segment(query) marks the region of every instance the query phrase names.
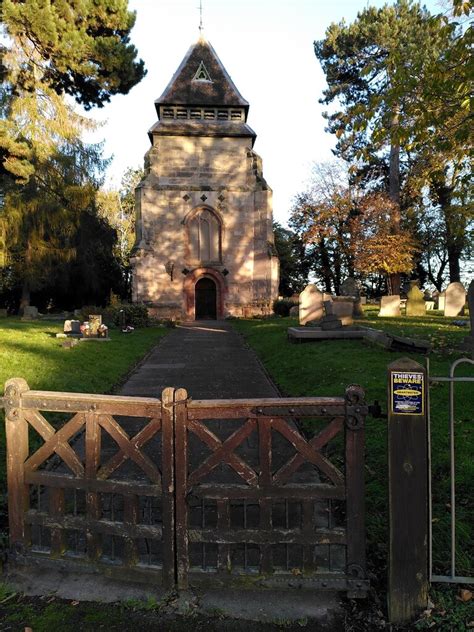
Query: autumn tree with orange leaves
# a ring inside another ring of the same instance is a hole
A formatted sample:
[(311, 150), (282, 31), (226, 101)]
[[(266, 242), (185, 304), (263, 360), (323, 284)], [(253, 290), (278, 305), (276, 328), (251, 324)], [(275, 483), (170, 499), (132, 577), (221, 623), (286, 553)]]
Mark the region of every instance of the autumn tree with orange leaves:
[(407, 230), (393, 230), (394, 204), (386, 193), (365, 194), (361, 189), (350, 185), (347, 172), (341, 163), (314, 164), (310, 185), (304, 192), (296, 196), (290, 219), (290, 225), (302, 238), (305, 243), (316, 247), (311, 250), (313, 258), (313, 272), (322, 281), (325, 291), (338, 293), (341, 282), (347, 276), (357, 276), (364, 278), (370, 275), (384, 275), (389, 293), (392, 289), (391, 284), (392, 275), (409, 274), (414, 266), (414, 257), (418, 250), (416, 242)]

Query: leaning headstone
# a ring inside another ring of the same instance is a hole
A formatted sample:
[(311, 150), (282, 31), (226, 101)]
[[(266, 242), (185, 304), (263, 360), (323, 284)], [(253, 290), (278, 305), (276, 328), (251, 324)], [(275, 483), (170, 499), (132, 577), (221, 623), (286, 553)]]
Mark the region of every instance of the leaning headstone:
[(464, 286), (459, 282), (454, 282), (449, 284), (446, 290), (446, 297), (444, 311), (444, 316), (449, 317), (457, 317), (462, 311), (466, 301), (466, 292)]
[(323, 295), (314, 284), (309, 284), (300, 295), (299, 300), (299, 321), (300, 325), (304, 325), (310, 321), (317, 320), (323, 317), (324, 313), (323, 300), (324, 300)]
[(421, 316), (425, 315), (426, 311), (424, 296), (417, 284), (417, 281), (411, 282), (411, 287), (407, 294), (406, 313), (407, 316)]
[(354, 299), (353, 304), (353, 317), (357, 318), (363, 316), (363, 311), (361, 307), (360, 286), (356, 279), (352, 277), (348, 277), (340, 286), (340, 295), (343, 296), (351, 297)]
[(22, 320), (34, 320), (38, 318), (38, 308), (35, 306), (27, 306), (23, 308), (23, 313)]
[(380, 306), (379, 317), (400, 317), (400, 295), (390, 295), (381, 297)]

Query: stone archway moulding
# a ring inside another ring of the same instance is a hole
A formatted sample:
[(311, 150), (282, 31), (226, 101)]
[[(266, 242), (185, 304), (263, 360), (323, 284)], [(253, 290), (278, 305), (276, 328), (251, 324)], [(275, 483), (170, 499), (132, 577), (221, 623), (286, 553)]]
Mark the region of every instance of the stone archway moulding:
[(206, 277), (211, 279), (216, 283), (217, 297), (217, 319), (222, 319), (224, 316), (224, 302), (226, 291), (226, 287), (224, 278), (220, 272), (211, 268), (200, 267), (187, 274), (184, 280), (183, 286), (183, 290), (185, 298), (186, 316), (191, 320), (195, 320), (195, 286), (198, 280)]

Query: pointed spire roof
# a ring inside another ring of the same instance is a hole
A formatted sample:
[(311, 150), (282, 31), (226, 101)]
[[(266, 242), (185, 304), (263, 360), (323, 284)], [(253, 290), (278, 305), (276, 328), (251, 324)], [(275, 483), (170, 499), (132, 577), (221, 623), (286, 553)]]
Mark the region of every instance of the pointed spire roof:
[(158, 110), (160, 105), (174, 105), (222, 107), (243, 107), (248, 110), (249, 105), (239, 92), (210, 43), (201, 36), (197, 42), (191, 46), (161, 97), (154, 102)]

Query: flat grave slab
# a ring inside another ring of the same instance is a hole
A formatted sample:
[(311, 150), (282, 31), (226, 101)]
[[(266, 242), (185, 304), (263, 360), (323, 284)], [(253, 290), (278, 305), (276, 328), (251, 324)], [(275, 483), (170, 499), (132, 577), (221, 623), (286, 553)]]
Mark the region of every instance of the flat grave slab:
[(311, 340), (358, 339), (364, 338), (364, 331), (360, 329), (344, 329), (324, 330), (318, 327), (290, 327), (287, 331), (288, 338), (296, 340), (306, 339)]

